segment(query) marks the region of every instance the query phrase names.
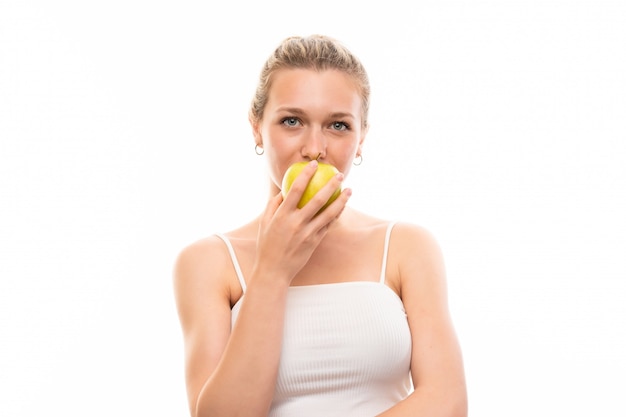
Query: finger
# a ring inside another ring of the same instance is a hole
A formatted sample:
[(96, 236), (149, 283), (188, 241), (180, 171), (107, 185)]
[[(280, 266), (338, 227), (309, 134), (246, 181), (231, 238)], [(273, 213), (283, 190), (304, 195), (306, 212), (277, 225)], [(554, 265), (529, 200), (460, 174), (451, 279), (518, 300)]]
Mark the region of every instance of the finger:
[(313, 227), (318, 227), (316, 234), (316, 237), (320, 242), (334, 223), (338, 220), (345, 208), (348, 200), (352, 193), (352, 189), (345, 189), (337, 199), (327, 207), (324, 211), (320, 213), (313, 219), (312, 224)]
[(271, 198), (268, 202), (266, 209), (270, 214), (273, 214), (278, 208), (282, 202), (283, 201), (283, 197), (281, 193), (277, 193), (276, 195)]
[(344, 176), (342, 173), (338, 173), (330, 179), (301, 210), (312, 218), (318, 215), (324, 210), (324, 212), (330, 199), (341, 187)]
[(319, 229), (326, 225), (328, 225), (338, 219), (341, 214), (344, 210), (346, 206), (348, 201), (352, 194), (352, 190), (349, 188), (345, 188), (341, 193), (338, 198), (322, 211), (316, 214), (314, 220), (313, 218), (314, 227)]
[(262, 223), (267, 224), (275, 214), (278, 209), (283, 201), (282, 193), (278, 193), (278, 194), (270, 198), (267, 203), (262, 219), (263, 219)]
[(284, 199), (286, 207), (296, 208), (306, 188), (316, 171), (319, 163), (315, 160), (311, 160), (307, 165), (298, 175), (294, 181), (291, 187), (287, 193)]

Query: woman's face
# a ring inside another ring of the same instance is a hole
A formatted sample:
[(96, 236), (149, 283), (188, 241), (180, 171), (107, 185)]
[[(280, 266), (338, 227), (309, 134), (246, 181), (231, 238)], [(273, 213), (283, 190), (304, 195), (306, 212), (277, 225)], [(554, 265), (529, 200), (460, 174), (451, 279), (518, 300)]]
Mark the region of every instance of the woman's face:
[(288, 167), (295, 162), (317, 159), (321, 162), (332, 164), (346, 176), (355, 157), (360, 154), (366, 131), (362, 126), (362, 102), (355, 83), (347, 74), (336, 70), (283, 69), (278, 71), (273, 75), (267, 103), (263, 113), (263, 119), (253, 126), (256, 143), (263, 147), (270, 166), (270, 174), (277, 193), (280, 188), (283, 176)]

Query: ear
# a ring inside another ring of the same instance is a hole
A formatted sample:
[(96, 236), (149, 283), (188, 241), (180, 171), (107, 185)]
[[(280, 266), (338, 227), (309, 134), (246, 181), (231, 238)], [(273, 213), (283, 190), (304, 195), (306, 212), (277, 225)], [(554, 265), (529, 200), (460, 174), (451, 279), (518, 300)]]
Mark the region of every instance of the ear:
[(257, 146), (262, 147), (263, 146), (263, 142), (262, 137), (260, 131), (260, 124), (259, 122), (254, 120), (250, 117), (248, 119), (251, 126), (254, 139), (255, 143)]
[(361, 129), (359, 141), (357, 148), (356, 156), (361, 156), (362, 154), (362, 147), (369, 129), (369, 125)]

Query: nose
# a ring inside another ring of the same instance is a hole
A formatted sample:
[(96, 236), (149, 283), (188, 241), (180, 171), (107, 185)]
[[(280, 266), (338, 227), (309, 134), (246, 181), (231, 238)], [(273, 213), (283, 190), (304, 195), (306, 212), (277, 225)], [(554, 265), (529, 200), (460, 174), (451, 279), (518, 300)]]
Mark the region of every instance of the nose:
[(326, 140), (322, 132), (315, 129), (310, 131), (303, 139), (303, 143), (301, 151), (301, 155), (309, 160), (320, 160), (326, 158)]

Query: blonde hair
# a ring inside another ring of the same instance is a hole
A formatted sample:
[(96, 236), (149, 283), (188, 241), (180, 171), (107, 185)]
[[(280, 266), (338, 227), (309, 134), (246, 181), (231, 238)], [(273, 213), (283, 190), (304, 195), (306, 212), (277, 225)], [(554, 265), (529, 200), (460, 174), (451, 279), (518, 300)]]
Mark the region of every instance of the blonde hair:
[(356, 56), (351, 53), (346, 47), (336, 40), (327, 36), (319, 35), (312, 35), (307, 37), (294, 36), (286, 38), (275, 50), (265, 63), (260, 74), (258, 85), (249, 112), (249, 118), (253, 123), (257, 123), (262, 119), (274, 73), (281, 69), (309, 69), (320, 71), (331, 69), (340, 71), (352, 77), (360, 93), (362, 104), (362, 123), (363, 127), (367, 126), (370, 90), (369, 80), (365, 68)]

